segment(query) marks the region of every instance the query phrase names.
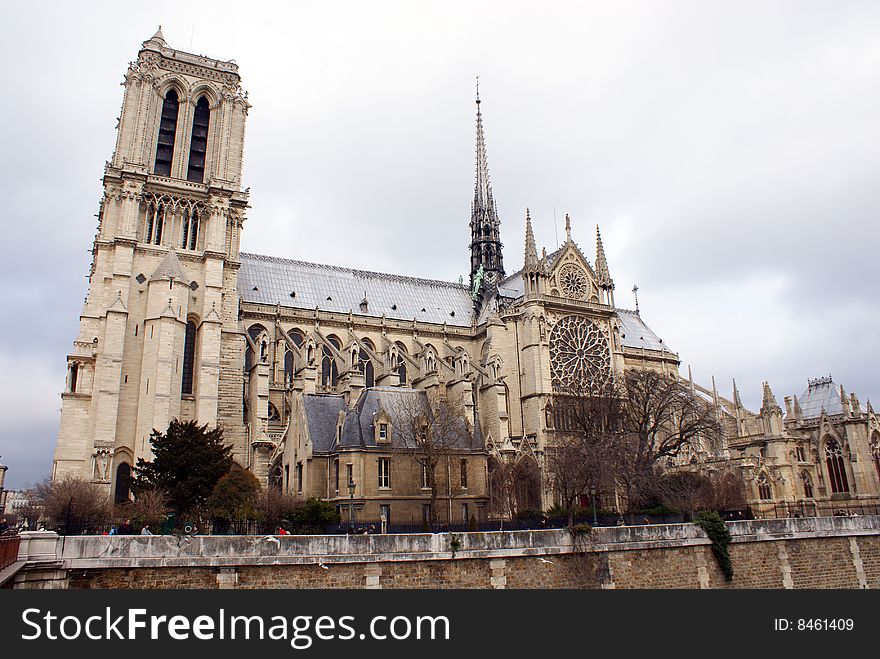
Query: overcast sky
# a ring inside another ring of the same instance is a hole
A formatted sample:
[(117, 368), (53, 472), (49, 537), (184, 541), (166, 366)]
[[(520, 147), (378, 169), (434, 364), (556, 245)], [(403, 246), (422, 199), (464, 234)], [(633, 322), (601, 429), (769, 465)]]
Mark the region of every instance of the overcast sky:
[(160, 23), (171, 47), (237, 62), (252, 104), (247, 126), (245, 177), (252, 203), (243, 234), (244, 251), (455, 281), (468, 273), (469, 210), (474, 178), (474, 76), (479, 75), (490, 167), (509, 273), (522, 264), (525, 207), (530, 208), (539, 247), (555, 248), (565, 212), (571, 213), (574, 238), (592, 259), (596, 223), (601, 226), (619, 306), (632, 307), (631, 287), (637, 282), (642, 316), (708, 387), (712, 374), (727, 397), (735, 377), (747, 407), (758, 408), (765, 378), (779, 397), (805, 390), (807, 378), (833, 374), (835, 381), (880, 404), (878, 272), (880, 140), (880, 2), (440, 2), (226, 3), (16, 3), (6, 7), (0, 33), (5, 73), (0, 169), (4, 255), (0, 265), (5, 322), (0, 325), (0, 461), (10, 466), (6, 487), (21, 487), (49, 473), (59, 419), (60, 393), (84, 295), (104, 163), (112, 153), (126, 67)]

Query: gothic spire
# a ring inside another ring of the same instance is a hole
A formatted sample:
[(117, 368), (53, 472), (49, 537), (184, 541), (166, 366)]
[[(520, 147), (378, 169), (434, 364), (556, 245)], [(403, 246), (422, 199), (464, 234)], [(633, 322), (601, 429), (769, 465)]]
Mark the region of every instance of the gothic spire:
[(781, 414), (781, 410), (771, 389), (768, 382), (763, 382), (763, 397), (761, 411), (762, 414), (777, 413)]
[(526, 212), (525, 254), (524, 261), (524, 272), (533, 272), (537, 270), (538, 266), (538, 259), (536, 245), (533, 233), (529, 210), (527, 207)]
[(477, 78), (476, 113), (476, 178), (470, 225), (472, 233), (470, 283), (477, 303), (484, 293), (493, 291), (505, 274), (503, 265), (502, 246), (500, 239), (500, 223), (488, 173), (488, 164), (479, 93), (478, 79)]
[(734, 404), (737, 409), (742, 408), (742, 404), (739, 392), (734, 378), (733, 381), (733, 400)]
[(602, 287), (608, 289), (613, 289), (614, 285), (611, 277), (606, 258), (603, 245), (599, 226), (597, 224), (596, 231), (596, 272), (598, 279), (598, 284)]

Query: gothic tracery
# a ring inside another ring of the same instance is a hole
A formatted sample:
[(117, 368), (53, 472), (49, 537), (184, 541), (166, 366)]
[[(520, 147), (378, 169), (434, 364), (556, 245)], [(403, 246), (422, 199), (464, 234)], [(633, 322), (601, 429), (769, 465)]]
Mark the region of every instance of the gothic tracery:
[(555, 390), (577, 391), (606, 382), (611, 377), (611, 366), (607, 340), (601, 329), (591, 320), (577, 316), (565, 316), (552, 329), (550, 339), (551, 371), (552, 385)]

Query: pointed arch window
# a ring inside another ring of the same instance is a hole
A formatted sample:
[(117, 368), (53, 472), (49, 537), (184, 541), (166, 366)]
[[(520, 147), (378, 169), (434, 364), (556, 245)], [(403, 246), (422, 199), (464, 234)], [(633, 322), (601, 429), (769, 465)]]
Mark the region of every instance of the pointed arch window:
[(163, 201), (151, 201), (147, 207), (146, 228), (144, 241), (149, 244), (162, 245), (163, 232), (166, 222), (166, 215), (168, 215), (168, 205)]
[(198, 101), (195, 108), (190, 146), (187, 180), (193, 182), (201, 183), (204, 179), (208, 131), (210, 116), (210, 111), (207, 98), (203, 95)]
[(804, 471), (801, 475), (801, 479), (804, 493), (804, 497), (810, 499), (814, 498), (814, 494), (812, 480), (808, 472)]
[(194, 322), (191, 320), (186, 323), (183, 361), (182, 382), (182, 395), (193, 395), (194, 365), (196, 334), (197, 329)]
[(375, 382), (374, 367), (368, 354), (364, 348), (360, 348), (357, 354), (357, 369), (364, 375), (365, 383), (365, 387), (369, 388), (375, 386)]
[(127, 462), (123, 462), (118, 465), (116, 475), (114, 502), (118, 504), (127, 503), (130, 499), (131, 467)]
[[(268, 345), (268, 334), (264, 327), (258, 323), (248, 329), (248, 335), (259, 351), (259, 361), (263, 362), (267, 359)], [(258, 360), (249, 342), (248, 341), (245, 353), (245, 374), (250, 371)]]
[(407, 370), (405, 362), (403, 358), (399, 354), (396, 357), (395, 369), (398, 375), (399, 379), (399, 386), (407, 386)]
[(181, 249), (195, 250), (197, 245), (198, 237), (200, 226), (200, 216), (198, 207), (185, 210), (182, 219), (183, 228)]
[(69, 369), (69, 389), (70, 393), (76, 393), (77, 389), (78, 378), (79, 370), (79, 362), (71, 362)]
[[(322, 367), (321, 384), (325, 387), (335, 387), (338, 382), (338, 369), (333, 352), (327, 345), (322, 345)], [(338, 351), (341, 345), (337, 338), (332, 336), (328, 338), (329, 343)]]
[(759, 499), (764, 500), (772, 500), (772, 489), (765, 473), (762, 473), (758, 476), (757, 481)]
[(171, 176), (171, 171), (179, 108), (179, 99), (176, 90), (170, 89), (165, 96), (162, 108), (154, 169), (155, 174), (167, 177)]
[(826, 462), (832, 493), (848, 493), (849, 489), (844, 460), (841, 448), (838, 442), (832, 438), (827, 441), (825, 446)]

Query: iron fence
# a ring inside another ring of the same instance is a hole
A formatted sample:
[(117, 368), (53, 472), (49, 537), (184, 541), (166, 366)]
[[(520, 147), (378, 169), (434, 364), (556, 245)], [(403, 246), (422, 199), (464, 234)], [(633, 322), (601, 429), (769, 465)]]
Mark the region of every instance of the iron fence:
[(843, 501), (811, 502), (807, 501), (797, 502), (788, 502), (771, 505), (757, 511), (755, 516), (765, 519), (772, 519), (807, 517), (847, 516), (880, 515), (880, 504), (867, 504), (856, 501)]

